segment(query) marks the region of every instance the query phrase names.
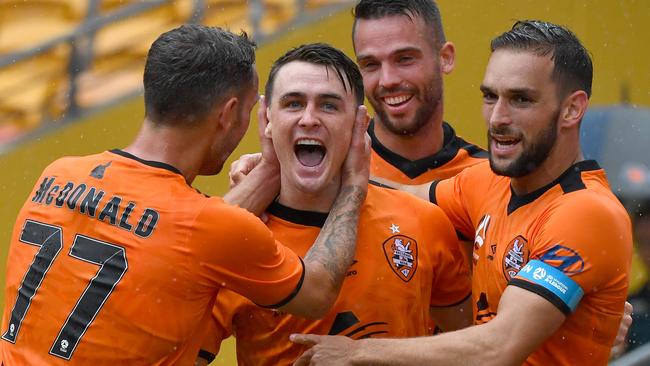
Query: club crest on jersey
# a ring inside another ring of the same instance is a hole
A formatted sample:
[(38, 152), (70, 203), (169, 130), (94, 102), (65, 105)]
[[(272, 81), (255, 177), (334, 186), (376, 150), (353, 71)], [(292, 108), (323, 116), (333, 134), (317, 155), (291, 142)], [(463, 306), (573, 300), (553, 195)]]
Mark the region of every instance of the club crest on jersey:
[(529, 260), (529, 254), (530, 254), (527, 241), (523, 236), (519, 235), (510, 242), (507, 247), (503, 259), (503, 272), (507, 280), (509, 280), (517, 274)]
[(394, 235), (383, 243), (383, 251), (390, 266), (397, 276), (405, 282), (410, 281), (416, 271), (418, 262), (417, 259), (418, 253), (417, 242), (413, 239), (403, 235)]

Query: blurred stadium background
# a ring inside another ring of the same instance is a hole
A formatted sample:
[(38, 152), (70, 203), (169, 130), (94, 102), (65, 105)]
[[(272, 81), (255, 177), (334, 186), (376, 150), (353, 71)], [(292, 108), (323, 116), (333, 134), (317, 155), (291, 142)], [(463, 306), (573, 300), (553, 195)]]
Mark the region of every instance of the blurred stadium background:
[[(160, 33), (189, 22), (225, 27), (235, 31), (246, 30), (259, 44), (257, 65), (262, 89), (272, 62), (290, 47), (310, 42), (328, 42), (353, 56), (351, 33), (353, 0), (144, 0), (0, 0), (0, 173), (0, 283), (4, 284), (4, 267), (8, 243), (15, 217), (43, 168), (52, 161), (64, 155), (81, 155), (126, 146), (136, 134), (144, 115), (141, 85), (143, 65), (150, 44)], [(650, 107), (650, 30), (650, 2), (646, 0), (549, 0), (542, 2), (531, 0), (458, 1), (439, 0), (447, 37), (457, 45), (456, 70), (445, 79), (445, 116), (465, 138), (484, 145), (485, 131), (480, 111), (481, 94), (478, 89), (488, 57), (490, 39), (509, 28), (515, 19), (543, 19), (566, 25), (575, 31), (593, 55), (595, 72), (592, 106), (622, 105), (623, 109), (643, 110)], [(198, 178), (195, 185), (205, 193), (221, 195), (227, 188), (227, 176)], [(258, 150), (255, 131), (252, 127), (232, 157)], [(235, 365), (233, 342), (227, 341), (214, 365)], [(647, 271), (637, 258), (631, 290), (647, 282)], [(636, 135), (644, 146), (646, 156), (650, 155), (649, 135)], [(636, 123), (650, 126), (650, 117)], [(646, 179), (650, 186), (650, 172)]]

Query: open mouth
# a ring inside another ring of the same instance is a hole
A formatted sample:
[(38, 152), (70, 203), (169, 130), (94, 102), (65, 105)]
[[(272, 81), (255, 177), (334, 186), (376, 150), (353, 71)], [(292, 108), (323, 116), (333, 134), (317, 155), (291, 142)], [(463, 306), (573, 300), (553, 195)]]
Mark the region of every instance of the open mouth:
[(413, 94), (407, 94), (409, 95), (404, 95), (385, 97), (383, 99), (386, 104), (392, 107), (398, 107), (405, 104), (413, 98)]
[(507, 136), (492, 135), (491, 138), (495, 144), (497, 148), (508, 148), (513, 146), (520, 142), (520, 139), (518, 138)]
[(294, 149), (296, 156), (298, 160), (303, 166), (310, 167), (314, 167), (319, 165), (323, 160), (327, 152), (326, 148), (319, 141), (311, 139), (300, 139), (295, 143)]

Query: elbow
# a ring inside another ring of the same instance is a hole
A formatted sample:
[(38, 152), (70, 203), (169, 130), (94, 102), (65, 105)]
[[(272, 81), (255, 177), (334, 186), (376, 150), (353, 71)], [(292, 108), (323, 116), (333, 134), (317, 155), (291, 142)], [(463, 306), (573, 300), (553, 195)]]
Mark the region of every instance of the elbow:
[(327, 315), (331, 309), (335, 302), (337, 298), (337, 291), (331, 290), (333, 291), (325, 291), (317, 296), (312, 297), (312, 300), (310, 306), (308, 306), (305, 312), (304, 317), (312, 320), (317, 320), (321, 319)]

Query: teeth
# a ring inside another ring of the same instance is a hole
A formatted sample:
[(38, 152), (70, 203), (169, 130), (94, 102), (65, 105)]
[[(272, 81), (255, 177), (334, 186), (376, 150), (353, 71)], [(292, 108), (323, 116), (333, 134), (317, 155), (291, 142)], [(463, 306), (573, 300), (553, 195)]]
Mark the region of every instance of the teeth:
[(311, 139), (299, 139), (296, 144), (301, 145), (322, 146), (322, 142), (321, 144), (319, 141)]
[(411, 96), (407, 95), (401, 95), (403, 96), (389, 97), (384, 98), (385, 102), (390, 105), (394, 105), (402, 103), (410, 99)]

